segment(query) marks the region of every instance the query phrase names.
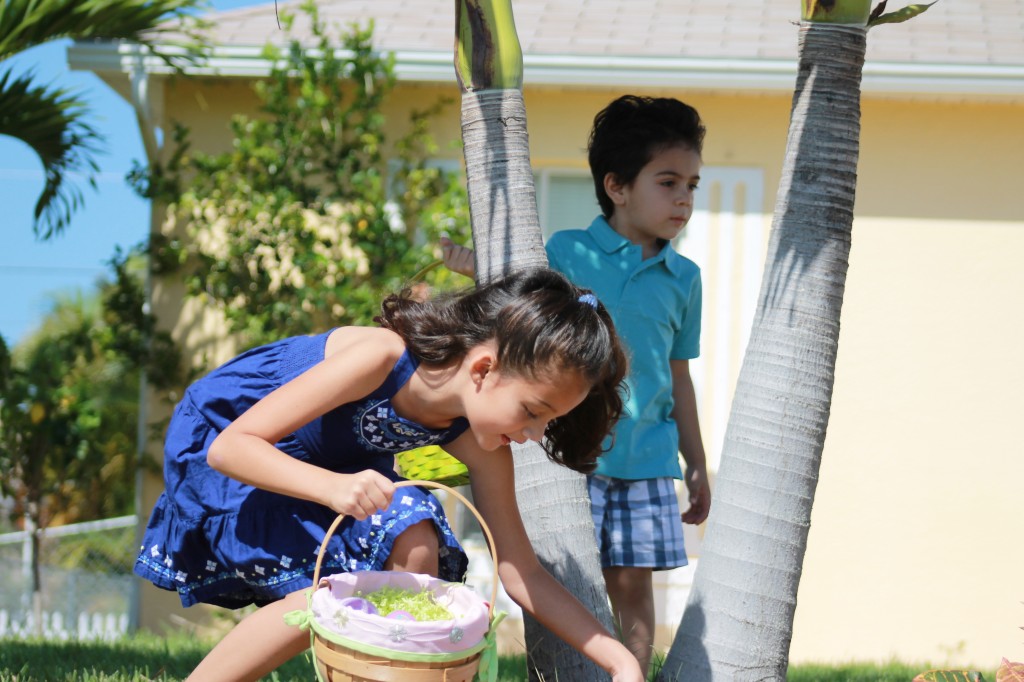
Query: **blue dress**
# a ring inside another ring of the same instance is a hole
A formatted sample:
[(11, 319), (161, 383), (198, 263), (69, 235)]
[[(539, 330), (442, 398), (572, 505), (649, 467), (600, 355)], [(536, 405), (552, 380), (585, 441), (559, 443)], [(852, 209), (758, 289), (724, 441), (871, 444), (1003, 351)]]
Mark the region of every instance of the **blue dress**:
[[(338, 514), (324, 505), (254, 488), (211, 469), (205, 459), (210, 444), (224, 428), (261, 398), (323, 359), (328, 334), (294, 337), (247, 351), (191, 385), (177, 406), (168, 427), (164, 452), (165, 488), (152, 512), (135, 566), (135, 573), (164, 589), (177, 591), (184, 607), (201, 602), (232, 608), (270, 602), (310, 585), (321, 541)], [(396, 481), (401, 478), (393, 471), (394, 453), (422, 446), (452, 442), (469, 426), (462, 417), (445, 430), (431, 429), (396, 415), (389, 401), (416, 369), (417, 361), (406, 350), (380, 387), (363, 399), (340, 406), (282, 439), (276, 446), (291, 456), (341, 474), (373, 469)], [(346, 517), (329, 542), (321, 568), (321, 575), (358, 570), (382, 570), (396, 536), (409, 526), (430, 518), (435, 523), (440, 541), (440, 577), (445, 580), (462, 581), (468, 558), (452, 533), (440, 504), (426, 489), (411, 487), (398, 489), (388, 510), (361, 521)]]

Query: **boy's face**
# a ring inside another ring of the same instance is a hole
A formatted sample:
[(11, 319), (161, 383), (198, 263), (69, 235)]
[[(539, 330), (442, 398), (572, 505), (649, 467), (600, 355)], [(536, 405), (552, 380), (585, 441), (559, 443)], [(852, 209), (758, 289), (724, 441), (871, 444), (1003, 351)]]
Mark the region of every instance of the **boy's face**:
[(645, 256), (651, 255), (650, 249), (657, 250), (657, 240), (671, 241), (682, 231), (692, 215), (694, 195), (700, 179), (701, 157), (694, 149), (684, 146), (674, 146), (655, 153), (630, 185), (619, 185), (611, 174), (605, 178), (605, 190), (616, 206), (609, 222), (613, 229), (630, 241), (645, 247)]

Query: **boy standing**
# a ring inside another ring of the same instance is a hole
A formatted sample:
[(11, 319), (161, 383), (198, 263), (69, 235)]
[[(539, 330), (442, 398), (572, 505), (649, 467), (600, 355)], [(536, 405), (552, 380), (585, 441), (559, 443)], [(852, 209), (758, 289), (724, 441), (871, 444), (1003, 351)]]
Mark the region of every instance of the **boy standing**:
[[(654, 640), (655, 616), (652, 572), (687, 564), (681, 523), (698, 524), (707, 519), (711, 496), (688, 362), (699, 355), (701, 284), (699, 267), (670, 246), (690, 219), (699, 178), (704, 127), (695, 109), (675, 99), (626, 96), (618, 98), (596, 115), (588, 146), (589, 163), (602, 213), (587, 229), (555, 232), (546, 245), (550, 266), (566, 274), (577, 285), (592, 289), (608, 309), (631, 356), (625, 414), (615, 427), (612, 448), (598, 460), (598, 468), (588, 479), (594, 522), (608, 594), (625, 642), (647, 672)], [(472, 251), (442, 240), (445, 263), (454, 271), (473, 276)], [(680, 477), (687, 483), (690, 507), (680, 515), (673, 481)], [(687, 464), (684, 473), (679, 465), (679, 452)]]

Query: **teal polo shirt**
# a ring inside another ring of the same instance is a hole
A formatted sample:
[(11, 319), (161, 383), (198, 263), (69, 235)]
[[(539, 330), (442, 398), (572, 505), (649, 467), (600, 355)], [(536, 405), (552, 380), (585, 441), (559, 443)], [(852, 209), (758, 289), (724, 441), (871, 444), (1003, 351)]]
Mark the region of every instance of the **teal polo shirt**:
[(678, 447), (678, 431), (671, 414), (673, 404), (670, 360), (692, 359), (699, 356), (702, 287), (699, 267), (666, 244), (656, 256), (643, 260), (640, 246), (633, 244), (613, 230), (603, 216), (598, 216), (587, 230), (568, 230), (556, 232), (545, 245), (550, 265), (579, 286), (593, 290), (610, 313), (630, 357), (630, 369), (626, 382), (629, 388), (624, 415), (615, 428), (613, 448), (599, 459), (596, 474), (633, 480), (662, 477), (682, 478)]

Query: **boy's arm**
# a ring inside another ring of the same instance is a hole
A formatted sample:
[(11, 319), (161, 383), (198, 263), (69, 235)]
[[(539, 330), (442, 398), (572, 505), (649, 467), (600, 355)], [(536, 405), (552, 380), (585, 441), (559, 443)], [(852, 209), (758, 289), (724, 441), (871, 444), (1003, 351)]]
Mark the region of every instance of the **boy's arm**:
[(689, 360), (670, 360), (674, 404), (672, 414), (677, 426), (679, 437), (679, 446), (686, 464), (685, 481), (689, 495), (690, 506), (682, 515), (683, 522), (696, 525), (706, 520), (710, 509), (711, 495), (706, 466), (706, 460), (697, 413), (695, 394), (689, 371)]
[(443, 236), (439, 239), (442, 250), (442, 259), (445, 266), (452, 271), (475, 279), (475, 272), (474, 251), (467, 247), (456, 244), (447, 236)]
[[(475, 279), (475, 267), (474, 250), (455, 243), (446, 235), (442, 235), (439, 241), (442, 251), (442, 261), (446, 268), (453, 272)], [(549, 240), (546, 246), (549, 267), (565, 274), (565, 269), (560, 266), (555, 251), (551, 248), (555, 240)]]

